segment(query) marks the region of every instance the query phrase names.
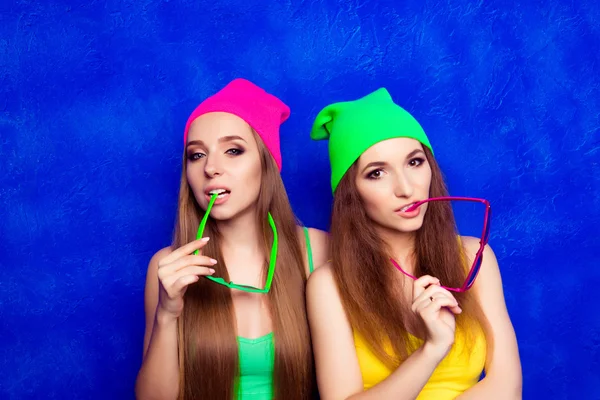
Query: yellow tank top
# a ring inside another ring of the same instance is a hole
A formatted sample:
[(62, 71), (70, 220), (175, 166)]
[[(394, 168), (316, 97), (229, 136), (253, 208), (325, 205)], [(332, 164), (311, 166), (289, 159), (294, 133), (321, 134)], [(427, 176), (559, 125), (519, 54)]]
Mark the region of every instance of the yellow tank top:
[[(466, 348), (463, 332), (457, 328), (456, 333), (455, 343), (448, 354), (439, 364), (417, 398), (417, 400), (440, 400), (453, 399), (478, 382), (484, 368), (486, 357), (486, 340), (483, 332), (480, 328), (470, 349)], [(363, 338), (355, 330), (354, 334), (355, 346), (365, 390), (377, 384), (385, 379), (393, 372), (389, 369), (371, 352)], [(418, 348), (424, 341), (411, 335), (410, 338), (416, 346), (413, 348)], [(386, 351), (392, 355), (391, 346), (386, 346)]]

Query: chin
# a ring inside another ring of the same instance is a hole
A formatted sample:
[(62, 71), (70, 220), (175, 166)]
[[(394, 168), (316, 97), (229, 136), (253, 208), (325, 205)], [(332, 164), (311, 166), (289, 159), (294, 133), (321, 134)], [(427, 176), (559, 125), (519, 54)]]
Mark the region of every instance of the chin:
[(216, 207), (211, 210), (210, 217), (211, 218), (218, 221), (224, 221), (229, 220), (233, 218), (239, 213), (234, 210), (223, 207)]
[(388, 228), (394, 230), (404, 233), (412, 233), (418, 231), (423, 225), (423, 220), (419, 218), (414, 220), (404, 221), (391, 225), (387, 225)]
[(255, 212), (255, 209), (252, 204), (248, 205), (244, 205), (234, 204), (228, 202), (221, 205), (215, 205), (211, 211), (210, 217), (216, 220), (221, 221), (225, 221), (237, 218), (238, 217), (246, 215), (249, 213)]

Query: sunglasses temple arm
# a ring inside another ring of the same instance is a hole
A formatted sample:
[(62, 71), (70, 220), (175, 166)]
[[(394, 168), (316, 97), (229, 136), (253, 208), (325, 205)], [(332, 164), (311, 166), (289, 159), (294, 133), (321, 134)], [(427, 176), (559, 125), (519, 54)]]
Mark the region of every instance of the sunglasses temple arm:
[[(215, 201), (218, 195), (218, 194), (214, 193), (211, 198), (208, 205), (205, 213), (201, 221), (197, 234), (196, 240), (197, 240), (201, 239), (209, 216)], [(197, 255), (199, 254), (199, 250), (195, 250), (193, 254)]]
[(268, 216), (268, 220), (273, 232), (273, 243), (271, 251), (267, 281), (265, 284), (265, 289), (270, 288), (273, 279), (274, 271), (274, 264), (272, 267), (271, 262), (276, 262), (277, 258), (278, 250), (278, 234), (277, 229), (271, 214), (269, 212)]

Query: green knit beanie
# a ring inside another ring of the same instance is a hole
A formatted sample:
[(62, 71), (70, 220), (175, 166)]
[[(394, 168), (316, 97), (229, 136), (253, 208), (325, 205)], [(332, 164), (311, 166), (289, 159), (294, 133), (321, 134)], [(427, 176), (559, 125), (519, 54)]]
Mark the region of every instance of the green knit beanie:
[(331, 168), (331, 183), (333, 193), (346, 172), (357, 159), (369, 148), (377, 143), (391, 138), (406, 137), (416, 139), (434, 152), (423, 129), (413, 116), (395, 103), (385, 88), (381, 88), (357, 100), (330, 104), (321, 110), (314, 121), (311, 133), (312, 140), (329, 140), (329, 152)]

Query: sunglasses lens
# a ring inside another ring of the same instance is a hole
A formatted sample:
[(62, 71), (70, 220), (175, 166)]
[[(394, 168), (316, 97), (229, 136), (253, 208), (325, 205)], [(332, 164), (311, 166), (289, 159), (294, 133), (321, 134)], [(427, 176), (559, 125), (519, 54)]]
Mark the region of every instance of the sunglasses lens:
[(468, 277), (467, 287), (471, 287), (473, 283), (474, 283), (480, 269), (482, 262), (482, 258), (483, 258), (480, 254), (475, 262), (472, 269), (472, 272), (469, 278)]

